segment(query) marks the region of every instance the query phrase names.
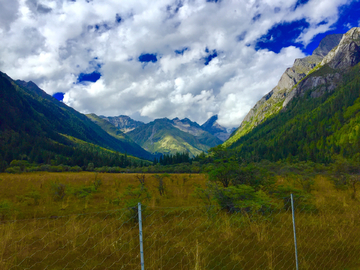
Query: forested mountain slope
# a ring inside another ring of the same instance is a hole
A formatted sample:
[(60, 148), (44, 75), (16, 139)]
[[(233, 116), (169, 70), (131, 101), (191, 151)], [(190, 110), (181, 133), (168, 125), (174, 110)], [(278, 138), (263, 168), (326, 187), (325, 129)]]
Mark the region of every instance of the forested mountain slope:
[[(36, 162), (50, 162), (75, 163), (74, 151), (78, 151), (80, 156), (87, 152), (82, 145), (82, 151), (74, 150), (75, 144), (68, 139), (70, 136), (98, 146), (123, 153), (127, 152), (128, 154), (151, 159), (152, 155), (145, 151), (140, 153), (126, 142), (113, 137), (108, 134), (84, 115), (71, 108), (51, 97), (31, 82), (14, 81), (5, 74), (0, 72), (0, 161), (2, 168), (13, 159), (25, 159)], [(86, 159), (91, 159), (91, 154)], [(83, 163), (85, 158), (84, 156), (81, 163)]]

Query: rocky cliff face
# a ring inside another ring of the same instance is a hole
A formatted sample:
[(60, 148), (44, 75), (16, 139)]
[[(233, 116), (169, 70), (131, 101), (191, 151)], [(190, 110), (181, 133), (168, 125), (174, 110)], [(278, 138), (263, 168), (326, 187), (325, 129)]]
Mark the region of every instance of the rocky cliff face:
[(341, 34), (330, 35), (324, 38), (320, 43), (319, 47), (314, 51), (312, 55), (304, 58), (295, 60), (293, 67), (287, 69), (281, 78), (277, 86), (260, 100), (256, 104), (250, 111), (234, 134), (225, 143), (226, 146), (230, 145), (262, 122), (270, 116), (278, 112), (282, 109), (286, 109), (287, 104), (295, 97), (303, 94), (310, 89), (315, 89), (310, 95), (315, 98), (320, 96), (327, 91), (333, 91), (342, 79), (342, 73), (360, 61), (360, 28), (353, 28), (343, 35)]
[(112, 117), (99, 116), (102, 118), (108, 121), (123, 132), (125, 133), (129, 132), (142, 125), (144, 125), (144, 123), (143, 122), (134, 120), (128, 116), (122, 115), (118, 116)]
[(333, 91), (341, 82), (343, 74), (350, 68), (360, 62), (360, 28), (353, 28), (344, 34), (339, 44), (328, 53), (314, 70), (293, 89), (287, 96), (283, 104), (284, 109), (287, 105), (294, 97), (303, 95), (307, 90), (314, 89), (311, 93), (311, 97), (315, 98), (320, 96), (327, 92)]

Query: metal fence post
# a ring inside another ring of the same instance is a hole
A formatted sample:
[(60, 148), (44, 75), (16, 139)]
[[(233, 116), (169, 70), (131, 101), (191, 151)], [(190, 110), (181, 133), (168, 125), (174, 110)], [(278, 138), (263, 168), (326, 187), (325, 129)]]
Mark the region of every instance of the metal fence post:
[(291, 200), (292, 214), (293, 230), (294, 234), (294, 238), (295, 254), (296, 266), (296, 270), (300, 269), (299, 268), (298, 262), (297, 245), (296, 230), (294, 210), (294, 205), (293, 194), (291, 194)]
[(143, 243), (143, 239), (142, 222), (141, 208), (141, 204), (139, 201), (138, 206), (138, 212), (139, 230), (140, 247), (141, 265), (141, 270), (144, 270), (144, 260)]

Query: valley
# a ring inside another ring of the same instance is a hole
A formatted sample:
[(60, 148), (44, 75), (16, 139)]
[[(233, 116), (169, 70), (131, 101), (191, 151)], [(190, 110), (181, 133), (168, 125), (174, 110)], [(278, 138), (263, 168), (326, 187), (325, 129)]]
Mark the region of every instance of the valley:
[[(219, 115), (213, 115), (201, 125), (186, 118), (155, 118), (147, 123), (137, 121), (126, 115), (112, 116), (81, 113), (46, 93), (33, 82), (15, 80), (0, 72), (0, 269), (134, 269), (139, 267), (139, 202), (142, 206), (145, 265), (150, 269), (295, 269), (294, 249), (298, 249), (300, 269), (359, 269), (360, 235), (359, 197), (360, 175), (360, 27), (354, 27), (343, 34), (332, 34), (324, 37), (312, 54), (295, 60), (293, 66), (286, 69), (276, 86), (256, 103), (237, 129), (227, 129), (218, 123)], [(221, 52), (206, 48), (205, 52), (212, 56), (204, 62), (209, 69)], [(143, 64), (143, 69), (157, 61), (157, 55), (146, 54), (139, 58), (151, 58), (151, 63)], [(295, 226), (298, 239), (296, 244), (293, 237)], [(183, 55), (185, 50), (175, 54)]]

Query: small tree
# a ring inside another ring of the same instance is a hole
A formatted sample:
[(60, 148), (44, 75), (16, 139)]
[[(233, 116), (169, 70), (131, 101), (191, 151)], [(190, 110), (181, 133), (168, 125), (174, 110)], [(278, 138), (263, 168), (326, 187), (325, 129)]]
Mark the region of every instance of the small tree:
[(136, 221), (137, 223), (138, 219), (138, 203), (140, 202), (142, 205), (144, 212), (146, 208), (146, 203), (151, 200), (151, 195), (147, 188), (143, 185), (140, 184), (139, 186), (135, 187), (133, 185), (129, 185), (126, 189), (126, 191), (121, 195), (119, 199), (124, 202), (125, 206), (128, 210), (128, 216), (129, 220)]
[(163, 196), (165, 194), (166, 188), (164, 181), (164, 178), (169, 178), (170, 176), (170, 175), (165, 173), (165, 174), (160, 175), (156, 175), (154, 176), (158, 181), (157, 189), (158, 189), (160, 196)]
[(271, 193), (274, 197), (282, 200), (283, 202), (283, 209), (287, 211), (291, 211), (291, 194), (293, 194), (294, 202), (294, 208), (299, 210), (302, 211), (308, 212), (312, 212), (316, 211), (316, 207), (313, 203), (313, 196), (303, 190), (288, 186), (279, 185), (275, 190), (271, 191)]
[(137, 174), (136, 177), (140, 183), (141, 185), (145, 186), (145, 174), (139, 174), (141, 175)]
[(88, 163), (86, 170), (89, 171), (94, 171), (94, 163)]
[(208, 173), (209, 179), (210, 181), (219, 183), (225, 188), (229, 187), (234, 180), (237, 176), (237, 164), (233, 161), (229, 161), (227, 162), (214, 164)]

